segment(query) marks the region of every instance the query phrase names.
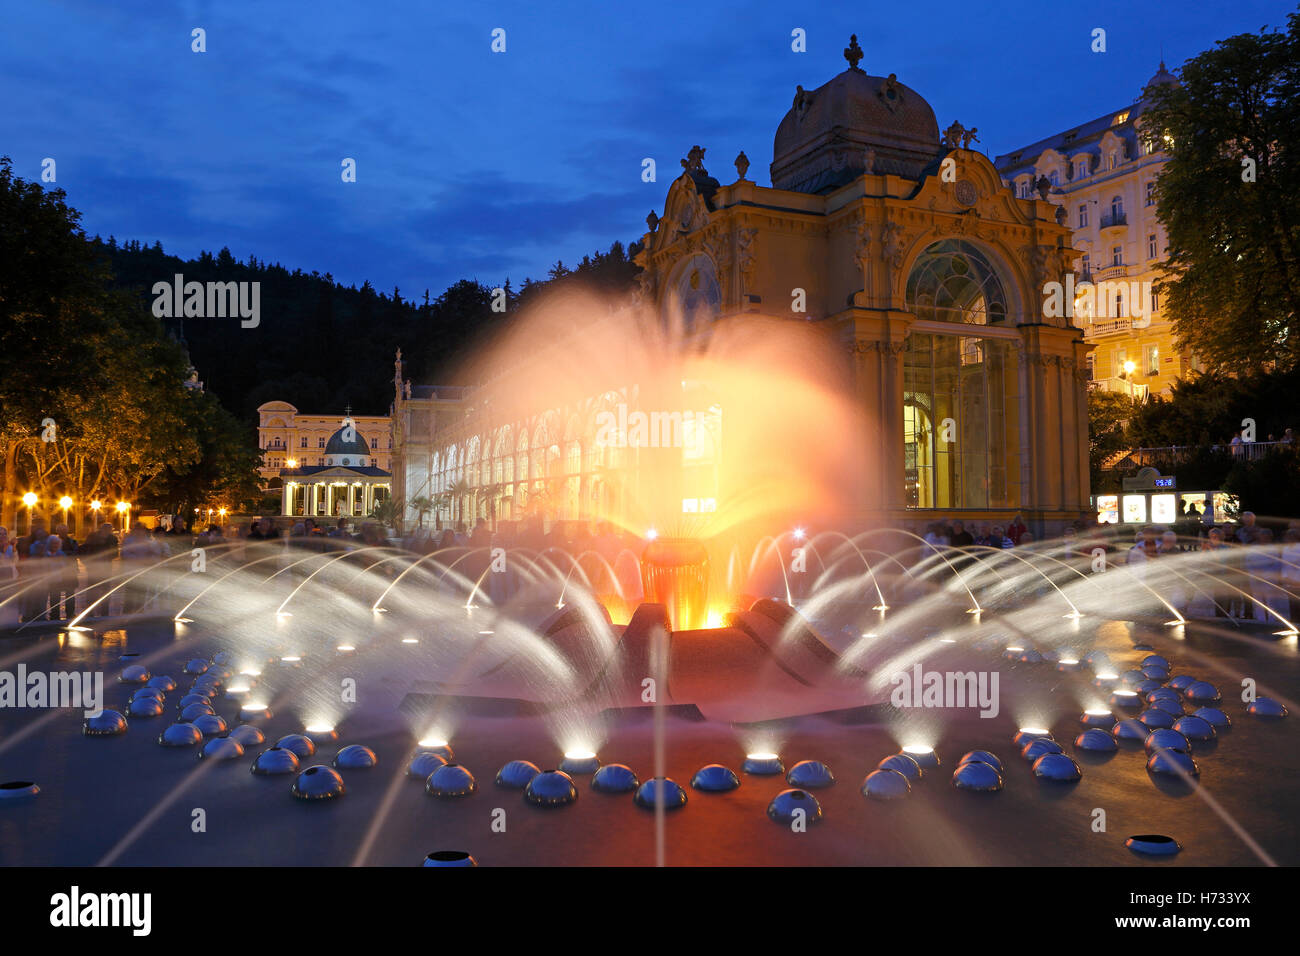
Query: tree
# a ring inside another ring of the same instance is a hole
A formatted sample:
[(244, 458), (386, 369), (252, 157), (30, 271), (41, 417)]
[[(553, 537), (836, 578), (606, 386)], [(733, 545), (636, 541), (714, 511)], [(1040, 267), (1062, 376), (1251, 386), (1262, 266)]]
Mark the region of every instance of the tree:
[(1127, 450), (1129, 445), (1126, 439), (1125, 426), (1139, 407), (1132, 397), (1124, 393), (1091, 388), (1088, 392), (1090, 485), (1095, 492), (1102, 491), (1106, 478), (1105, 463), (1120, 452)]
[(1292, 13), (1287, 30), (1233, 36), (1186, 62), (1181, 70), (1181, 84), (1154, 86), (1145, 93), (1150, 105), (1141, 119), (1147, 135), (1161, 139), (1170, 157), (1157, 183), (1157, 206), (1169, 240), (1167, 273), (1156, 288), (1166, 294), (1179, 347), (1188, 347), (1216, 367), (1241, 373), (1273, 362), (1283, 369), (1296, 366), (1300, 353), (1300, 14)]

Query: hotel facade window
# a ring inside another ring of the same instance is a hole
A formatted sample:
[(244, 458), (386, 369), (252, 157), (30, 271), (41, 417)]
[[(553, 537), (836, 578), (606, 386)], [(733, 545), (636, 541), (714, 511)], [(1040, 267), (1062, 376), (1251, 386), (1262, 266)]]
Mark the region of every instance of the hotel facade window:
[(1124, 209), (1123, 198), (1120, 196), (1114, 196), (1111, 201), (1111, 213), (1112, 223), (1116, 224), (1120, 224), (1124, 216)]
[(1148, 237), (1148, 259), (1156, 259), (1158, 256), (1158, 243), (1156, 234), (1150, 234)]
[(1119, 266), (1123, 265), (1123, 254), (1122, 245), (1116, 245), (1112, 247), (1112, 266)]
[(1088, 208), (1087, 204), (1081, 204), (1078, 208), (1078, 226), (1082, 228), (1089, 226)]
[(1155, 192), (1156, 185), (1154, 181), (1148, 181), (1145, 185), (1145, 205), (1149, 207), (1156, 205)]
[(1159, 374), (1159, 350), (1157, 345), (1150, 345), (1146, 347), (1146, 374), (1149, 376)]

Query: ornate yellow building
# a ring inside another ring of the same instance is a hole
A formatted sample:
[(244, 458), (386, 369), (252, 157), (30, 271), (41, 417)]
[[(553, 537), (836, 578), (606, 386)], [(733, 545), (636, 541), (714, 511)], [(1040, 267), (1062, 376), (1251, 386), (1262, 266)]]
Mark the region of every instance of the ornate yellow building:
[[(934, 112), (921, 95), (896, 79), (866, 74), (855, 38), (845, 53), (849, 68), (814, 90), (799, 88), (775, 135), (770, 188), (748, 179), (748, 158), (737, 156), (735, 179), (726, 185), (708, 174), (701, 147), (692, 148), (665, 199), (662, 216), (651, 212), (638, 254), (642, 300), (663, 310), (680, 301), (695, 324), (746, 311), (810, 319), (838, 347), (855, 401), (869, 414), (872, 461), (861, 498), (845, 523), (915, 527), (939, 515), (997, 522), (1020, 511), (1038, 533), (1053, 532), (1089, 511), (1085, 388), (1087, 347), (1068, 319), (1043, 317), (1043, 289), (1072, 268), (1070, 233), (1050, 201), (1014, 195), (985, 156), (969, 148), (978, 133), (952, 122), (941, 136)], [(636, 407), (635, 384), (610, 382), (609, 391), (563, 409), (541, 409), (521, 421), (488, 423), (484, 392), (409, 388), (399, 364), (394, 416), (396, 495), (446, 495), (443, 520), (517, 517), (532, 494), (549, 496), (557, 519), (585, 520), (615, 494), (607, 475), (637, 469), (637, 450), (614, 451), (593, 442), (597, 415), (618, 401)], [(683, 449), (683, 465), (705, 473), (717, 436), (703, 435)], [(726, 506), (704, 482), (682, 504), (703, 509)]]
[[(1144, 99), (1088, 122), (994, 159), (996, 168), (1018, 196), (1028, 198), (1045, 189), (1047, 199), (1061, 207), (1080, 256), (1076, 263), (1075, 290), (1094, 288), (1088, 302), (1080, 299), (1073, 320), (1094, 348), (1089, 358), (1090, 377), (1097, 386), (1143, 398), (1150, 392), (1167, 393), (1175, 380), (1200, 367), (1192, 353), (1176, 349), (1172, 326), (1154, 289), (1167, 248), (1166, 232), (1158, 220), (1154, 184), (1168, 158), (1158, 138), (1143, 128)], [(1162, 64), (1143, 89), (1178, 81)]]

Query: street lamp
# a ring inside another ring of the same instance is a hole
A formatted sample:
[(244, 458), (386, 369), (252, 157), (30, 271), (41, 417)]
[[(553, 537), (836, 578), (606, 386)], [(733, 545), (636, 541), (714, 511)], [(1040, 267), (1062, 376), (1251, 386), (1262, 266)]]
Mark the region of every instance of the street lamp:
[(67, 520), (67, 513), (73, 504), (73, 500), (70, 496), (64, 495), (59, 500), (59, 505), (63, 512), (63, 522), (66, 526)]
[(130, 508), (130, 503), (123, 501), (119, 501), (116, 505), (117, 512), (122, 516), (122, 528), (124, 534), (128, 529), (128, 522), (127, 513)]
[(27, 530), (29, 535), (31, 534), (32, 522), (33, 520), (32, 511), (35, 505), (38, 501), (38, 496), (32, 492), (28, 492), (23, 495), (22, 500), (28, 511), (28, 521)]

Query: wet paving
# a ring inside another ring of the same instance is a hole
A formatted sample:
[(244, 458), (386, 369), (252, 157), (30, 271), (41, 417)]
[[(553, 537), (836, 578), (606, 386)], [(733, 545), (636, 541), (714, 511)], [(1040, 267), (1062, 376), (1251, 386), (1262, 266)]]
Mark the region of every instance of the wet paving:
[[(1121, 741), (1117, 753), (1097, 755), (1075, 750), (1081, 712), (1109, 695), (1093, 686), (1091, 672), (1007, 660), (998, 642), (946, 647), (925, 662), (926, 669), (997, 669), (1001, 679), (999, 714), (985, 719), (976, 710), (910, 711), (902, 719), (887, 704), (748, 725), (707, 718), (708, 705), (668, 707), (664, 730), (666, 774), (686, 787), (687, 804), (664, 814), (664, 862), (674, 865), (1216, 866), (1300, 863), (1300, 758), (1294, 716), (1272, 721), (1249, 715), (1240, 697), (1243, 675), (1280, 699), (1296, 700), (1300, 686), (1295, 641), (1192, 625), (1177, 630), (1106, 621), (1093, 636), (1120, 674), (1154, 652), (1170, 659), (1173, 674), (1190, 674), (1218, 685), (1232, 725), (1212, 743), (1192, 745), (1201, 774), (1195, 787), (1149, 775), (1141, 741)], [(433, 798), (405, 771), (420, 733), (409, 673), (356, 663), (358, 705), (339, 721), (337, 741), (322, 743), (300, 766), (328, 765), (342, 746), (364, 744), (379, 758), (376, 767), (339, 770), (347, 791), (337, 800), (303, 801), (291, 794), (293, 777), (250, 773), (255, 757), (285, 734), (301, 732), (310, 715), (294, 696), (311, 662), (268, 663), (261, 687), (282, 687), (271, 716), (256, 719), (267, 739), (227, 762), (197, 758), (201, 746), (163, 747), (157, 742), (193, 678), (183, 673), (186, 662), (221, 646), (201, 636), (181, 648), (168, 624), (154, 623), (101, 634), (0, 640), (3, 670), (104, 670), (107, 707), (124, 710), (133, 687), (116, 682), (123, 669), (144, 660), (151, 673), (177, 679), (160, 717), (131, 717), (124, 736), (85, 737), (80, 711), (0, 709), (0, 781), (36, 781), (41, 791), (33, 798), (0, 801), (0, 863), (11, 865), (417, 865), (433, 850), (468, 850), (481, 865), (650, 865), (656, 861), (656, 814), (635, 804), (632, 795), (594, 792), (590, 776), (576, 775), (577, 802), (548, 810), (529, 806), (519, 791), (495, 786), (496, 772), (510, 760), (530, 760), (544, 770), (558, 766), (567, 743), (554, 721), (521, 713), (507, 701), (441, 701), (454, 759), (474, 774), (476, 792), (462, 797)], [(781, 777), (740, 773), (747, 750), (777, 750), (787, 770), (800, 760), (821, 760), (835, 775), (833, 786), (812, 790), (824, 816), (801, 832), (767, 818), (768, 803), (790, 785)], [(653, 776), (655, 739), (651, 707), (606, 714), (598, 741), (588, 741), (603, 763), (626, 763), (643, 782)], [(898, 801), (867, 800), (858, 788), (877, 763), (913, 739), (934, 747), (941, 762)], [(1043, 724), (1083, 771), (1077, 784), (1041, 782), (1011, 742), (1019, 727)], [(982, 794), (955, 789), (951, 775), (961, 754), (977, 749), (992, 751), (1004, 765), (1003, 790)], [(730, 792), (706, 793), (688, 786), (696, 769), (717, 762), (738, 771), (742, 785)], [(1124, 847), (1127, 836), (1152, 833), (1172, 836), (1184, 849), (1171, 857), (1141, 857)], [(213, 709), (237, 727), (240, 705), (218, 694)]]

